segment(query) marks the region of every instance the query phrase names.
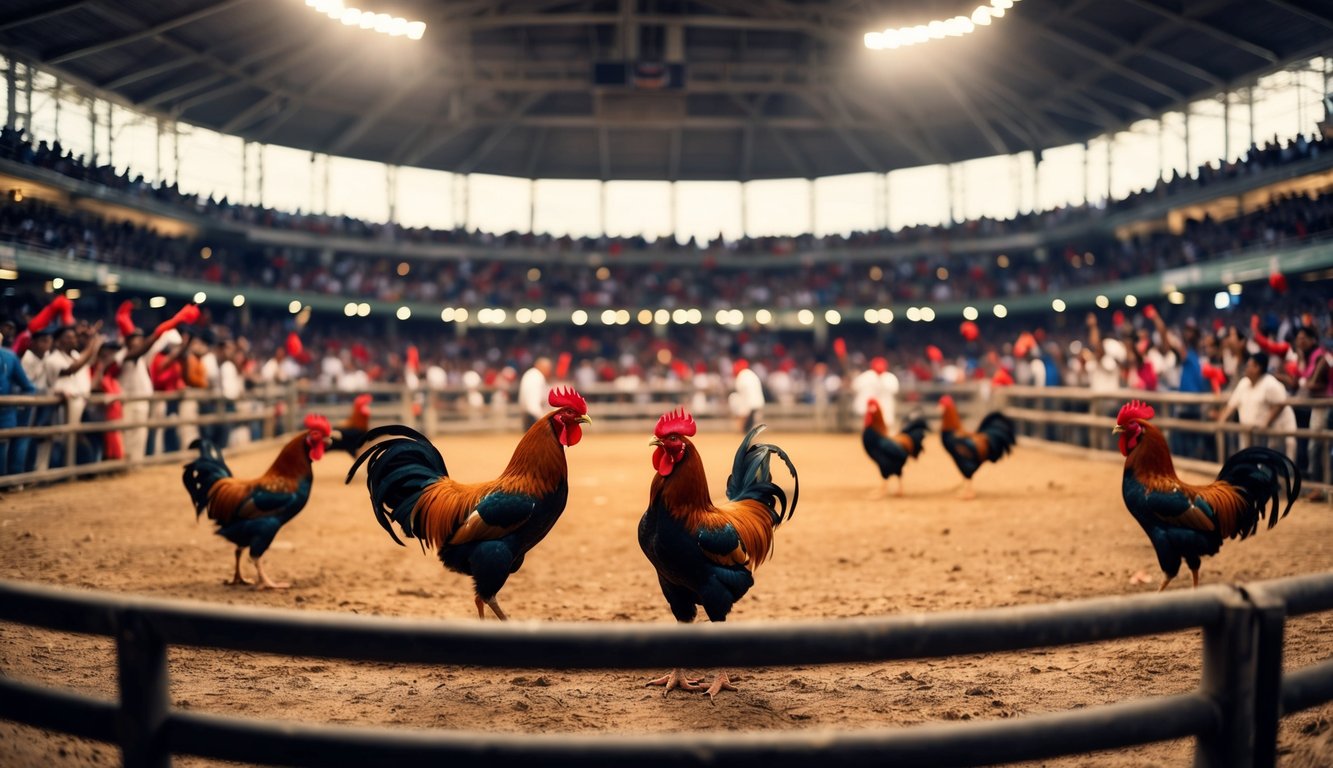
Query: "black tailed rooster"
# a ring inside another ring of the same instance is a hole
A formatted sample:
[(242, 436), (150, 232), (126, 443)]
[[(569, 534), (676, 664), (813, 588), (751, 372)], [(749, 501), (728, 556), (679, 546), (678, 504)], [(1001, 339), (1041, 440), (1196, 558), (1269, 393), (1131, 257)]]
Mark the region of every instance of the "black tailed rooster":
[(982, 464), (988, 461), (997, 462), (1011, 450), (1016, 441), (1014, 423), (1000, 412), (992, 412), (984, 417), (975, 433), (964, 432), (953, 398), (947, 395), (940, 399), (941, 415), (941, 437), (944, 446), (965, 479), (961, 498), (966, 499), (976, 498), (972, 483), (972, 477)]
[(328, 421), (322, 416), (311, 414), (304, 421), (305, 431), (288, 442), (265, 473), (257, 479), (239, 479), (234, 477), (217, 448), (207, 440), (194, 440), (189, 447), (199, 449), (200, 457), (185, 466), (183, 480), (195, 507), (197, 516), (207, 511), (208, 517), (215, 522), (218, 534), (235, 545), (235, 571), (229, 585), (250, 584), (241, 576), (240, 561), (242, 550), (248, 547), (257, 573), (256, 589), (286, 589), (290, 584), (270, 580), (263, 570), (261, 559), (280, 528), (298, 514), (307, 503), (313, 480), (312, 463), (322, 458), (329, 442), (331, 431)]
[(369, 430), (364, 441), (369, 447), (353, 464), (346, 478), (349, 483), (363, 462), (367, 467), (367, 484), (375, 517), (397, 544), (403, 544), (390, 525), (396, 523), (404, 536), (419, 539), (422, 547), (435, 549), (446, 569), (473, 577), (477, 615), (483, 619), (487, 605), (501, 621), (508, 618), (496, 599), (508, 576), (522, 566), (526, 554), (548, 534), (564, 510), (569, 489), (565, 449), (580, 442), (583, 424), (591, 423), (584, 398), (571, 388), (551, 390), (547, 401), (555, 409), (534, 423), (520, 440), (508, 464), (498, 478), (487, 482), (464, 484), (451, 479), (441, 455), (424, 435), (404, 425), (388, 425)]
[[(1267, 513), (1269, 529), (1289, 511), (1300, 491), (1301, 477), (1298, 469), (1289, 457), (1268, 448), (1254, 447), (1241, 450), (1227, 459), (1214, 482), (1203, 486), (1188, 485), (1177, 477), (1166, 439), (1149, 421), (1155, 414), (1152, 406), (1133, 400), (1121, 408), (1113, 432), (1119, 435), (1119, 449), (1126, 458), (1121, 491), (1128, 509), (1150, 539), (1164, 577), (1158, 591), (1164, 590), (1178, 573), (1182, 559), (1188, 565), (1197, 588), (1202, 557), (1218, 553), (1224, 539), (1245, 538), (1257, 531), (1259, 522)], [(1279, 516), (1278, 509), (1283, 493), (1287, 502)]]
[(330, 450), (343, 450), (355, 458), (369, 428), (370, 406), (373, 399), (372, 395), (363, 393), (354, 398), (352, 410), (348, 417), (333, 429), (333, 435)]
[(923, 418), (913, 419), (906, 424), (902, 432), (890, 437), (879, 402), (873, 398), (868, 401), (862, 437), (863, 446), (867, 454), (877, 466), (883, 480), (882, 487), (870, 498), (875, 499), (884, 498), (888, 493), (889, 477), (897, 476), (898, 496), (903, 496), (902, 473), (907, 460), (917, 458), (923, 447), (924, 435), (929, 426)]
[[(693, 418), (681, 408), (661, 416), (655, 428), (653, 463), (656, 473), (651, 484), (649, 505), (639, 524), (638, 538), (641, 547), (657, 572), (660, 587), (677, 621), (688, 623), (696, 617), (699, 604), (712, 622), (723, 622), (736, 601), (742, 598), (754, 583), (753, 570), (771, 554), (775, 528), (794, 513), (800, 488), (793, 463), (778, 446), (752, 442), (764, 426), (752, 428), (738, 448), (726, 486), (727, 502), (712, 503), (702, 460), (689, 437), (697, 433)], [(695, 681), (678, 668), (648, 685), (664, 685), (663, 695), (676, 687), (691, 691), (705, 690)], [(789, 505), (785, 491), (771, 480), (770, 461), (775, 453), (790, 469), (794, 486)], [(706, 692), (712, 700), (720, 690), (736, 690), (725, 671), (721, 671)]]

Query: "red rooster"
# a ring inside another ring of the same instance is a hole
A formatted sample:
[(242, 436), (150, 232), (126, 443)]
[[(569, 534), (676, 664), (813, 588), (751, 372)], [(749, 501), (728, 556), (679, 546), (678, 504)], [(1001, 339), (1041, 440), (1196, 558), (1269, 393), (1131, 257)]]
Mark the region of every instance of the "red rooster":
[(897, 476), (898, 496), (903, 496), (902, 472), (907, 460), (916, 458), (921, 453), (925, 432), (929, 429), (926, 421), (921, 418), (914, 419), (907, 424), (902, 432), (890, 437), (879, 402), (873, 398), (868, 401), (862, 437), (863, 446), (867, 454), (876, 464), (883, 480), (882, 486), (872, 499), (884, 498), (888, 494), (889, 476)]
[(271, 581), (263, 570), (261, 558), (280, 528), (302, 510), (307, 503), (313, 480), (312, 464), (324, 455), (331, 433), (328, 420), (313, 413), (305, 418), (305, 431), (288, 442), (266, 472), (260, 478), (245, 480), (234, 478), (217, 448), (206, 440), (194, 440), (189, 447), (199, 449), (200, 457), (185, 466), (183, 480), (196, 509), (196, 517), (207, 510), (208, 517), (215, 522), (218, 534), (235, 545), (235, 571), (229, 585), (250, 584), (241, 576), (240, 561), (242, 550), (248, 546), (257, 574), (256, 589), (282, 589), (291, 585)]
[[(778, 446), (752, 442), (764, 425), (753, 428), (738, 447), (726, 486), (727, 502), (712, 503), (701, 457), (689, 438), (697, 432), (693, 418), (681, 408), (663, 415), (656, 424), (652, 463), (656, 471), (651, 485), (649, 505), (639, 524), (638, 537), (642, 549), (656, 570), (662, 591), (677, 621), (689, 623), (697, 616), (697, 605), (702, 605), (711, 622), (723, 622), (732, 607), (754, 583), (752, 571), (772, 553), (774, 529), (795, 512), (800, 485), (792, 462)], [(679, 669), (647, 684), (664, 686), (664, 695), (674, 688), (696, 691), (705, 689)], [(772, 481), (769, 464), (775, 453), (790, 469), (794, 485), (789, 506), (785, 491)], [(736, 690), (726, 672), (720, 672), (706, 692), (712, 700), (720, 690)]]
[(365, 435), (369, 428), (370, 406), (373, 399), (372, 395), (362, 393), (354, 399), (351, 413), (347, 418), (333, 429), (333, 438), (329, 447), (333, 450), (344, 450), (355, 458), (363, 441)]
[(568, 492), (567, 465), (564, 449), (580, 442), (583, 424), (591, 423), (584, 398), (571, 388), (551, 390), (547, 401), (555, 409), (532, 425), (521, 439), (509, 463), (497, 480), (466, 485), (450, 478), (442, 456), (425, 436), (402, 424), (374, 428), (364, 435), (367, 444), (384, 437), (398, 438), (372, 444), (354, 463), (346, 476), (349, 483), (361, 465), (366, 462), (368, 488), (375, 517), (396, 542), (403, 545), (390, 524), (396, 522), (404, 535), (436, 550), (445, 568), (473, 577), (477, 615), (483, 619), (487, 605), (501, 621), (508, 618), (496, 599), (508, 576), (520, 568), (527, 552), (544, 538), (564, 511)]
[[(1182, 558), (1191, 570), (1194, 587), (1198, 586), (1201, 557), (1217, 554), (1225, 538), (1246, 538), (1257, 531), (1259, 521), (1267, 512), (1269, 529), (1288, 512), (1300, 492), (1301, 475), (1289, 457), (1268, 448), (1254, 447), (1241, 450), (1226, 460), (1215, 481), (1202, 487), (1188, 484), (1177, 478), (1168, 445), (1162, 433), (1148, 421), (1156, 414), (1151, 406), (1139, 401), (1131, 401), (1121, 408), (1113, 432), (1119, 435), (1119, 449), (1126, 458), (1121, 491), (1127, 508), (1148, 535), (1165, 577), (1158, 591), (1164, 590), (1179, 571)], [(1277, 510), (1283, 492), (1288, 500), (1280, 515)]]
[(975, 433), (964, 432), (954, 401), (949, 395), (940, 398), (941, 416), (941, 436), (943, 444), (965, 479), (961, 498), (966, 499), (976, 498), (972, 485), (972, 477), (982, 464), (988, 461), (997, 462), (1012, 449), (1016, 441), (1014, 423), (1000, 412), (993, 412), (985, 416)]

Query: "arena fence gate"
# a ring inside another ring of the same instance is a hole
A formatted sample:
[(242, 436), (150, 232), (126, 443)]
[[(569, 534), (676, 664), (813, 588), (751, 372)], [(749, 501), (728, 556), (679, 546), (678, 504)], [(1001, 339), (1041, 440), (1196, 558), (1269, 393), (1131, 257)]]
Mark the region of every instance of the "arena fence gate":
[[(522, 761), (565, 766), (688, 766), (739, 761), (770, 766), (807, 766), (817, 759), (844, 766), (986, 765), (1092, 752), (1193, 736), (1198, 766), (1274, 766), (1279, 718), (1333, 700), (1333, 659), (1284, 673), (1282, 659), (1286, 618), (1333, 610), (1333, 573), (1250, 584), (973, 611), (832, 620), (683, 626), (646, 624), (434, 621), (224, 606), (73, 590), (0, 580), (0, 620), (59, 631), (114, 637), (119, 675), (119, 700), (109, 701), (0, 676), (0, 718), (120, 746), (126, 767), (169, 766), (173, 753), (273, 765), (335, 766), (368, 764), (482, 766)], [(707, 732), (643, 735), (549, 735), (332, 726), (239, 718), (172, 708), (166, 655), (170, 645), (358, 661), (561, 669), (719, 668), (873, 662), (956, 656), (1110, 640), (1202, 628), (1202, 680), (1192, 692), (1015, 719), (857, 731)]]

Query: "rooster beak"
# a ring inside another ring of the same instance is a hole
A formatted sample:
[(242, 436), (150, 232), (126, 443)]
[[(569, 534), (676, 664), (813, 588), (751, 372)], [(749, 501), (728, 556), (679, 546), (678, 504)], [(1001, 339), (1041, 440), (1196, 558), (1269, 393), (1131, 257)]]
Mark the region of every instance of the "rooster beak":
[(1112, 434), (1119, 434), (1125, 431), (1123, 427), (1118, 424), (1112, 428)]
[(660, 447), (662, 444), (661, 440), (655, 437), (650, 441), (649, 446), (656, 446)]
[(591, 417), (585, 414), (579, 417), (578, 420), (579, 422), (590, 425), (593, 421)]

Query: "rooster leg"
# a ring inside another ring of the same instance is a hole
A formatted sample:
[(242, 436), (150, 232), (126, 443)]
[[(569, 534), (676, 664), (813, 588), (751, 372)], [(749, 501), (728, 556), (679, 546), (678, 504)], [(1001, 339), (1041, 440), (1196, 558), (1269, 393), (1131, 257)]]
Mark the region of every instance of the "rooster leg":
[(1160, 586), (1158, 591), (1161, 592), (1165, 590), (1170, 582), (1171, 582), (1173, 577), (1168, 575), (1169, 576), (1165, 576)]
[(235, 551), (235, 568), (232, 580), (223, 582), (224, 585), (231, 586), (248, 585), (252, 583), (242, 577), (239, 563), (241, 558), (243, 547), (237, 547)]
[(880, 487), (877, 491), (870, 493), (866, 498), (870, 500), (879, 500), (887, 497), (889, 482), (888, 478), (884, 478)]
[(1193, 586), (1196, 590), (1199, 585), (1199, 569), (1195, 568), (1190, 568), (1193, 580)]
[(479, 596), (475, 596), (475, 603), (477, 610), (479, 620), (485, 620), (485, 601)]
[(704, 690), (697, 679), (689, 679), (683, 669), (678, 668), (673, 670), (666, 676), (647, 682), (644, 687), (655, 686), (664, 686), (663, 694), (664, 698), (673, 688), (694, 692)]
[(490, 606), (490, 607), (500, 621), (507, 621), (508, 617), (498, 604), (498, 600), (493, 596), (493, 597), (485, 601), (486, 605)]
[(252, 558), (257, 572), (257, 577), (256, 589), (260, 590), (269, 589), (285, 589), (290, 587), (290, 583), (286, 582), (274, 582), (267, 577), (262, 567), (262, 558)]
[(964, 482), (963, 487), (958, 497), (963, 500), (974, 500), (976, 497), (971, 478), (967, 478)]
[(738, 690), (725, 671), (720, 671), (711, 685), (705, 692), (708, 696), (711, 703), (715, 703), (715, 696), (721, 691), (725, 690), (734, 691)]

